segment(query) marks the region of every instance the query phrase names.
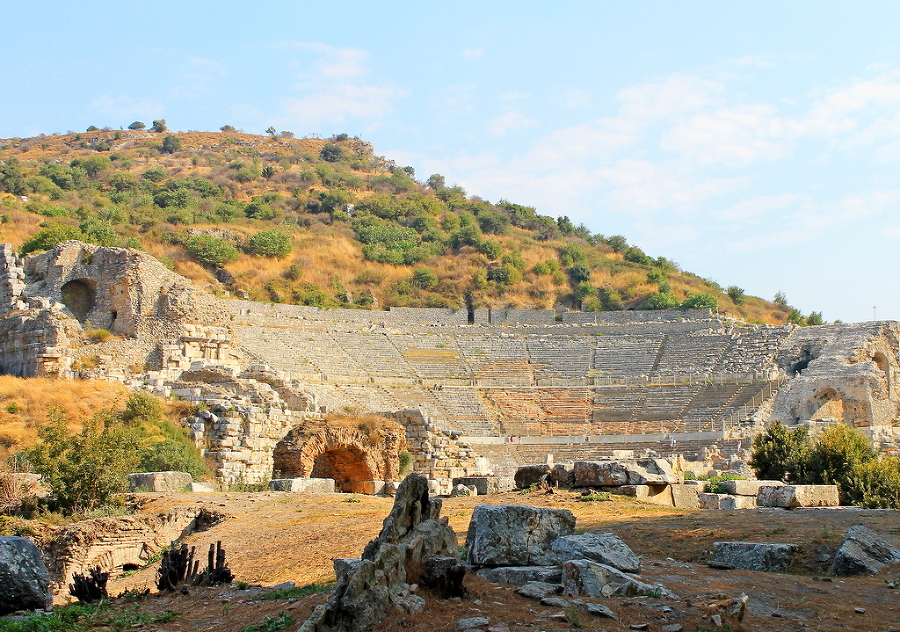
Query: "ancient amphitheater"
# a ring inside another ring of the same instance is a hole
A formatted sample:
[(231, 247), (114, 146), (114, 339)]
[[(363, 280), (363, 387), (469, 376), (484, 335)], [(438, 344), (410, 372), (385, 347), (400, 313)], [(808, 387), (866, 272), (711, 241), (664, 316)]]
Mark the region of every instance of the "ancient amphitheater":
[[(898, 324), (890, 321), (803, 328), (757, 326), (711, 314), (708, 310), (634, 311), (591, 313), (496, 308), (468, 310), (394, 308), (384, 311), (330, 309), (221, 299), (195, 287), (142, 252), (66, 242), (47, 252), (20, 261), (9, 246), (0, 246), (0, 371), (23, 376), (101, 377), (202, 403), (191, 424), (196, 442), (218, 463), (217, 477), (224, 482), (326, 474), (339, 480), (344, 490), (376, 492), (398, 476), (398, 453), (409, 450), (416, 468), (441, 492), (459, 475), (508, 474), (519, 464), (592, 458), (623, 450), (726, 460), (748, 447), (751, 437), (773, 419), (789, 424), (846, 422), (862, 428), (885, 451), (895, 451), (900, 434), (894, 428), (900, 397), (894, 384), (898, 369)], [(396, 420), (396, 430), (374, 435), (324, 422), (327, 413), (377, 413)], [(103, 343), (89, 343), (83, 334), (93, 328), (106, 328), (118, 336)]]

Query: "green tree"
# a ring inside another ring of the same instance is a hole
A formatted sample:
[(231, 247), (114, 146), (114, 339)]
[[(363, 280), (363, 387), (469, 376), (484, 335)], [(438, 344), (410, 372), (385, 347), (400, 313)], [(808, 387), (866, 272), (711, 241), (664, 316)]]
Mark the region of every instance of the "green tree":
[(777, 304), (784, 307), (788, 307), (788, 302), (786, 296), (784, 292), (779, 290), (775, 293), (773, 301)]
[(174, 153), (181, 150), (182, 146), (181, 140), (175, 135), (170, 134), (164, 137), (161, 147), (161, 150), (165, 153), (173, 154)]
[(220, 131), (224, 133), (232, 133), (236, 132), (236, 128), (234, 126), (226, 124), (220, 127)]
[(291, 237), (277, 229), (273, 228), (256, 233), (248, 239), (247, 249), (249, 253), (259, 256), (274, 258), (283, 258), (289, 256), (293, 248)]
[(808, 325), (820, 325), (824, 324), (823, 315), (821, 311), (813, 311), (806, 317), (806, 321)]
[(262, 177), (267, 180), (271, 180), (271, 178), (275, 176), (277, 172), (276, 168), (270, 165), (266, 165), (261, 172)]
[(49, 250), (61, 242), (69, 240), (80, 240), (84, 239), (84, 235), (77, 227), (65, 224), (52, 223), (47, 225), (30, 238), (23, 243), (19, 250), (22, 255), (33, 252)]
[(146, 128), (146, 126), (143, 122), (139, 121), (133, 121), (128, 127), (129, 130), (142, 130)]
[(418, 267), (413, 272), (411, 283), (415, 286), (422, 289), (431, 289), (437, 285), (439, 279), (436, 273), (431, 269), (423, 267)]
[(766, 431), (755, 436), (752, 444), (750, 465), (760, 480), (778, 480), (795, 483), (801, 483), (806, 480), (806, 472), (808, 465), (808, 457), (811, 447), (808, 431), (805, 427), (788, 428), (778, 421), (774, 421)]
[(445, 179), (443, 175), (437, 174), (433, 174), (426, 180), (426, 186), (431, 189), (436, 191), (445, 188)]
[(569, 276), (573, 283), (577, 284), (590, 281), (591, 275), (591, 270), (587, 265), (580, 263), (571, 267), (568, 272)]
[(236, 260), (239, 254), (236, 248), (229, 242), (219, 238), (209, 235), (194, 235), (189, 238), (185, 244), (188, 251), (196, 260), (202, 264), (219, 268)]
[(491, 239), (483, 239), (477, 246), (477, 250), (486, 256), (488, 259), (495, 260), (503, 256), (504, 249), (502, 245), (499, 241)]
[(718, 300), (713, 295), (706, 293), (696, 293), (688, 296), (686, 300), (682, 303), (681, 307), (686, 309), (697, 308), (707, 308), (715, 310), (718, 309)]
[(743, 289), (735, 285), (730, 285), (725, 291), (735, 304), (740, 305), (744, 304), (745, 298), (745, 293)]
[(158, 120), (154, 120), (150, 129), (153, 132), (158, 133), (162, 133), (167, 131), (167, 125), (165, 119), (160, 119)]
[(343, 149), (339, 146), (334, 144), (325, 144), (320, 151), (320, 157), (327, 162), (338, 162), (342, 160), (344, 156)]
[(659, 292), (649, 296), (644, 304), (643, 309), (651, 310), (672, 309), (678, 307), (680, 302), (677, 296), (667, 292)]
[(41, 442), (34, 447), (25, 451), (25, 455), (35, 472), (41, 474), (44, 482), (50, 489), (55, 502), (66, 511), (90, 510), (110, 502), (115, 494), (125, 491), (128, 483), (127, 474), (133, 471), (138, 459), (136, 437), (109, 411), (100, 411), (84, 422), (80, 433), (74, 435), (68, 428), (67, 421), (59, 409), (53, 409), (49, 415), (48, 424), (39, 431)]
[(26, 180), (18, 159), (12, 157), (4, 164), (0, 164), (0, 189), (14, 195), (26, 195)]
[(499, 211), (487, 210), (480, 213), (477, 218), (479, 226), (484, 233), (502, 235), (506, 234), (509, 230), (511, 222), (509, 217), (506, 213)]

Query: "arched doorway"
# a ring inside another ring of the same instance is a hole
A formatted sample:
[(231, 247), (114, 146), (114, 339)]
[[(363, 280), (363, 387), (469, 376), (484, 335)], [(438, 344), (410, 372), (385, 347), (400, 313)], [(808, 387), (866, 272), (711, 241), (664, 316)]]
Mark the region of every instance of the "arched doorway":
[(845, 410), (844, 401), (834, 388), (825, 388), (812, 398), (809, 404), (810, 413), (808, 418), (812, 420), (832, 418), (843, 421), (845, 416)]
[[(296, 427), (275, 445), (273, 453), (273, 478), (333, 478), (339, 491), (357, 493), (378, 493), (385, 481), (395, 480), (396, 476), (397, 449), (383, 441), (373, 443), (372, 438), (359, 431), (347, 428), (325, 427), (311, 433), (309, 428)], [(388, 463), (395, 467), (386, 467)]]
[(68, 282), (61, 287), (61, 301), (77, 320), (83, 323), (95, 305), (95, 291), (92, 282), (83, 280), (74, 280)]

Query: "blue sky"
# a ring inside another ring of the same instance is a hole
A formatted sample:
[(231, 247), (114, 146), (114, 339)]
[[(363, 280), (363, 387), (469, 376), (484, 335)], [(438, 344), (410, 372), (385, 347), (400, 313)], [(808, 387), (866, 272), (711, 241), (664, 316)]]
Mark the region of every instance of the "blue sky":
[(376, 152), (415, 168), (419, 180), (435, 172), (488, 200), (509, 199), (553, 216), (565, 215), (604, 235), (621, 234), (653, 256), (670, 257), (686, 270), (770, 299), (780, 289), (801, 312), (822, 311), (826, 320), (900, 319), (900, 278), (895, 253), (900, 235), (900, 57), (900, 2), (567, 2), (339, 3), (279, 2), (16, 2), (4, 1), (4, 61), (0, 66), (0, 138), (83, 130), (90, 125), (118, 127), (164, 117), (175, 130), (216, 130), (225, 123), (258, 134), (270, 126), (302, 135), (346, 132), (374, 143)]

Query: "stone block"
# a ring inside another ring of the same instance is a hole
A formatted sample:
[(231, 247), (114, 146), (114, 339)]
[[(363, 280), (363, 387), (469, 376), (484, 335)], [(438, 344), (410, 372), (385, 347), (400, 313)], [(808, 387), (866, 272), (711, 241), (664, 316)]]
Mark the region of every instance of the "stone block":
[(465, 477), (458, 477), (453, 479), (453, 485), (461, 484), (467, 486), (474, 486), (478, 495), (484, 495), (501, 493), (510, 491), (516, 488), (516, 483), (514, 479), (510, 477), (490, 476), (469, 476)]
[(744, 480), (727, 480), (719, 483), (720, 487), (724, 489), (729, 494), (743, 496), (757, 496), (760, 488), (764, 486), (778, 487), (785, 485), (780, 481), (774, 481), (758, 480), (754, 481)]
[(799, 550), (799, 546), (792, 544), (760, 543), (744, 542), (714, 542), (712, 555), (707, 563), (711, 568), (730, 569), (738, 569), (777, 572), (782, 571), (789, 567)]
[(699, 508), (706, 509), (719, 509), (723, 510), (746, 509), (755, 509), (757, 506), (757, 498), (748, 496), (734, 496), (727, 494), (699, 493), (698, 498)]
[(476, 571), (476, 575), (490, 582), (497, 584), (520, 586), (530, 582), (539, 582), (551, 584), (557, 584), (561, 581), (562, 571), (558, 566), (516, 566), (510, 567), (483, 568)]
[(181, 492), (188, 488), (193, 481), (192, 477), (189, 473), (181, 472), (165, 471), (167, 472), (156, 472), (134, 473), (128, 475), (129, 481), (129, 491), (166, 492)]
[(574, 463), (573, 471), (574, 483), (575, 487), (594, 487), (627, 485), (628, 481), (628, 471), (619, 461), (580, 461)]
[[(551, 583), (540, 581), (529, 581), (518, 588), (515, 593), (527, 598), (542, 600), (552, 595), (557, 595), (561, 593), (562, 589), (562, 585), (558, 583)], [(560, 571), (560, 579), (561, 577), (561, 569)]]
[(574, 534), (575, 518), (571, 511), (561, 509), (539, 508), (521, 505), (480, 505), (475, 508), (470, 521), (466, 541), (467, 561), (474, 566), (522, 566), (555, 564), (556, 555), (551, 548), (551, 543), (559, 537)]
[(900, 562), (900, 550), (884, 537), (861, 525), (856, 525), (848, 531), (832, 562), (831, 569), (835, 575), (847, 576), (868, 573), (873, 574), (878, 572), (884, 565)]
[(670, 485), (622, 485), (614, 487), (604, 487), (602, 491), (608, 491), (614, 494), (627, 496), (633, 498), (638, 501), (662, 506), (673, 507), (674, 503)]
[(575, 483), (574, 472), (572, 468), (562, 464), (556, 464), (553, 467), (549, 475), (549, 480), (550, 484), (558, 487), (567, 489), (573, 487)]
[(333, 558), (332, 561), (337, 583), (340, 584), (346, 581), (360, 566), (362, 559), (360, 558)]
[(697, 485), (681, 484), (670, 485), (671, 494), (672, 492), (673, 503), (676, 508), (699, 508), (699, 495), (703, 488)]
[(840, 505), (838, 487), (834, 485), (795, 485), (767, 486), (760, 486), (757, 498), (758, 506), (763, 507), (779, 507), (784, 508), (807, 507), (827, 507)]
[(290, 478), (288, 479), (274, 479), (269, 482), (269, 488), (276, 491), (309, 493), (336, 493), (335, 479), (326, 478)]
[(192, 482), (189, 486), (189, 491), (195, 493), (211, 493), (216, 491), (213, 486), (206, 483), (198, 482)]
[(577, 559), (588, 559), (611, 566), (623, 571), (636, 573), (640, 572), (640, 562), (638, 557), (619, 536), (612, 533), (599, 534), (585, 533), (585, 534), (565, 536), (556, 539), (551, 545), (552, 550), (557, 554), (558, 563), (562, 564), (567, 561)]

